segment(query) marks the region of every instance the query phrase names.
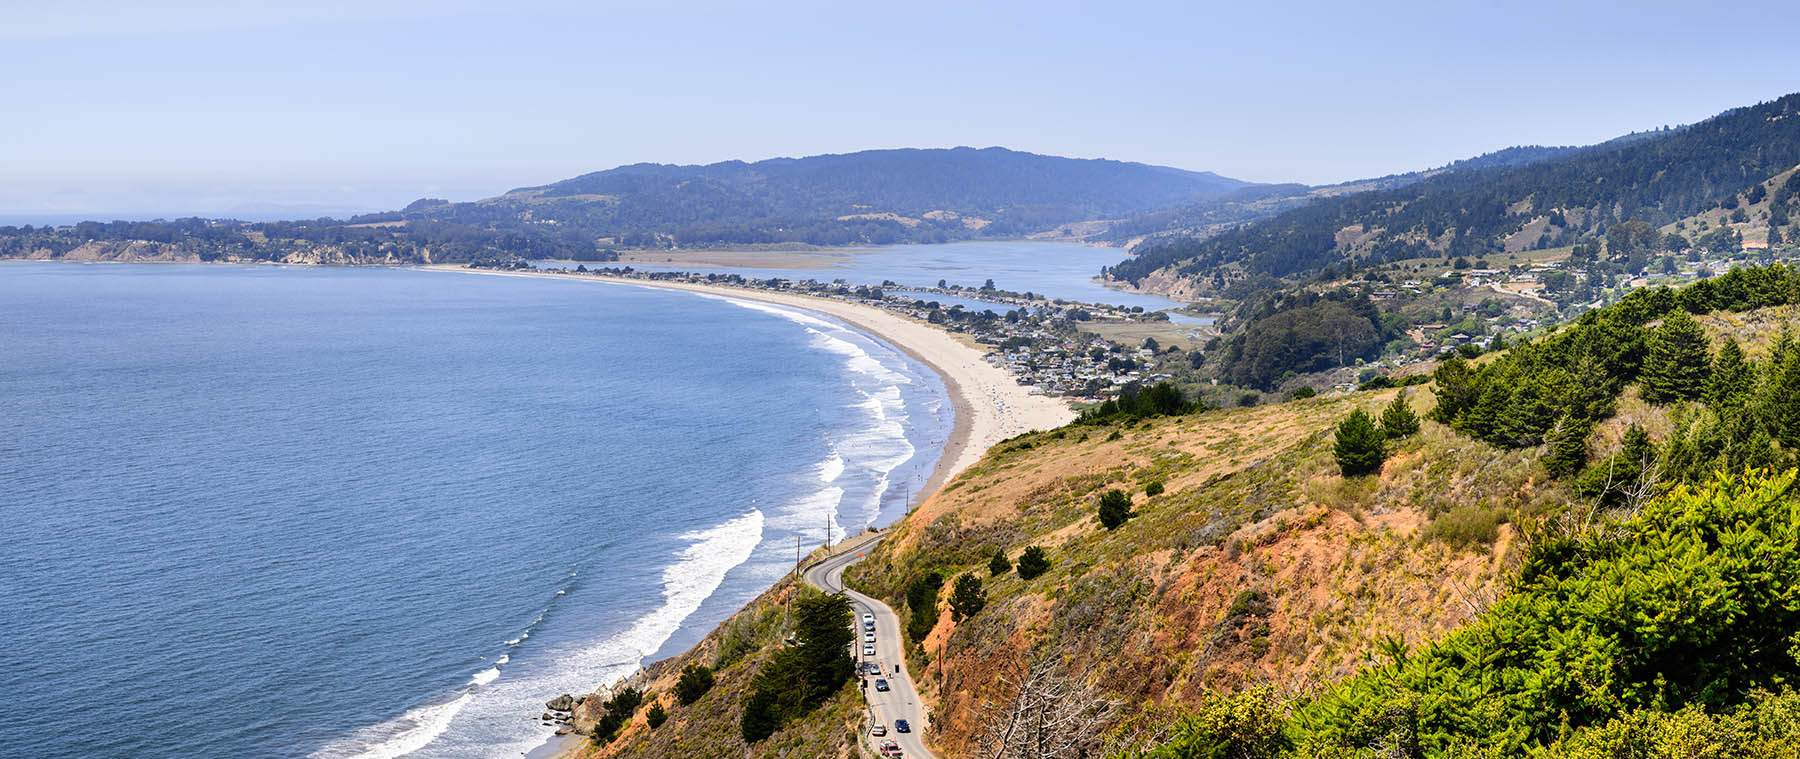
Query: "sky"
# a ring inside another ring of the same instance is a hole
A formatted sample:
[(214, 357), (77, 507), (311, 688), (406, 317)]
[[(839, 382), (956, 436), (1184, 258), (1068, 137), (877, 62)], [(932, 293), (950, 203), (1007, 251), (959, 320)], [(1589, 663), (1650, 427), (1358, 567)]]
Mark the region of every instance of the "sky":
[(317, 0), (295, 2), (204, 0), (0, 0), (0, 64), (8, 106), (0, 120), (0, 220), (196, 214), (299, 218), (397, 207), (421, 196), (468, 200), (634, 162), (700, 163), (898, 147), (1000, 146), (1048, 154), (1141, 161), (1265, 182), (1329, 183), (1429, 167), (1516, 144), (1588, 144), (1635, 130), (1699, 121), (1720, 111), (1800, 91), (1800, 3), (1519, 2), (951, 3)]

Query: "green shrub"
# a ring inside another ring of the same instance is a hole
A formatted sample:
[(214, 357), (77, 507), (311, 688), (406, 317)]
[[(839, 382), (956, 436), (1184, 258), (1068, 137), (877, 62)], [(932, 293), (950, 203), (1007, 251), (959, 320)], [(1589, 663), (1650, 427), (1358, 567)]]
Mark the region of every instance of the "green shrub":
[(1456, 547), (1466, 547), (1476, 545), (1491, 545), (1498, 537), (1498, 529), (1503, 520), (1499, 514), (1479, 504), (1466, 504), (1458, 506), (1434, 519), (1423, 531), (1423, 536), (1427, 539), (1440, 541)]
[(1109, 489), (1102, 494), (1099, 500), (1098, 515), (1101, 523), (1107, 530), (1113, 530), (1121, 526), (1134, 515), (1131, 509), (1131, 498), (1129, 494), (1123, 491), (1115, 489)]
[(1042, 575), (1049, 570), (1051, 563), (1044, 548), (1037, 546), (1031, 546), (1024, 551), (1018, 563), (1018, 570), (1020, 577), (1026, 580), (1031, 580)]
[(712, 670), (704, 665), (690, 664), (683, 669), (674, 690), (678, 701), (683, 705), (689, 705), (698, 700), (710, 690), (714, 683), (714, 674)]
[(654, 730), (660, 727), (667, 719), (667, 715), (662, 704), (659, 702), (652, 705), (646, 714), (647, 723), (649, 728)]
[(1164, 484), (1160, 481), (1153, 481), (1146, 485), (1144, 490), (1146, 497), (1153, 497), (1162, 494), (1165, 490)]
[(1003, 549), (996, 549), (988, 564), (988, 567), (991, 575), (996, 577), (1004, 575), (1012, 571), (1012, 564), (1008, 559)]

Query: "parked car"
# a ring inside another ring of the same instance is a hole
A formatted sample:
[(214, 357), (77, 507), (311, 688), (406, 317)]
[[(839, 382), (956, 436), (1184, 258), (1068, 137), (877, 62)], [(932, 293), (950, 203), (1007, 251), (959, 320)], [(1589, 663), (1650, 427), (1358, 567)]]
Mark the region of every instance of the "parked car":
[(876, 655), (875, 647), (869, 644), (865, 644), (862, 655), (871, 657)]
[(887, 727), (881, 723), (875, 723), (871, 725), (869, 732), (871, 736), (885, 736), (887, 733)]
[(876, 635), (872, 632), (866, 632), (863, 639), (865, 643), (872, 643), (876, 642)]
[(875, 687), (877, 691), (885, 692), (891, 690), (887, 679), (878, 678), (875, 682)]
[(863, 620), (863, 629), (866, 631), (873, 631), (875, 628), (875, 624), (873, 620)]
[(896, 719), (894, 723), (894, 728), (897, 733), (906, 733), (910, 732), (910, 727), (908, 721), (904, 719)]

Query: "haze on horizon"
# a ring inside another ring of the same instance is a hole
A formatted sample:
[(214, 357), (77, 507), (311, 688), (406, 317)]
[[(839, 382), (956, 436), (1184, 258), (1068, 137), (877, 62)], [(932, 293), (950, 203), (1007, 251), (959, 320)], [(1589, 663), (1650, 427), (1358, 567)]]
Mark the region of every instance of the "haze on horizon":
[(1357, 6), (1250, 4), (1194, 9), (1181, 4), (1016, 3), (972, 8), (934, 1), (872, 8), (803, 2), (772, 8), (713, 3), (324, 0), (303, 5), (178, 0), (155, 7), (115, 0), (69, 0), (10, 7), (0, 33), (0, 64), (12, 73), (13, 117), (0, 123), (0, 221), (186, 214), (300, 217), (394, 208), (422, 195), (467, 200), (634, 162), (697, 163), (900, 147), (1000, 146), (1040, 153), (1162, 164), (1254, 181), (1320, 184), (1423, 168), (1516, 144), (1590, 144), (1631, 131), (1694, 121), (1795, 90), (1800, 58), (1789, 33), (1800, 13), (1788, 3), (1517, 3), (1505, 8), (1417, 2)]

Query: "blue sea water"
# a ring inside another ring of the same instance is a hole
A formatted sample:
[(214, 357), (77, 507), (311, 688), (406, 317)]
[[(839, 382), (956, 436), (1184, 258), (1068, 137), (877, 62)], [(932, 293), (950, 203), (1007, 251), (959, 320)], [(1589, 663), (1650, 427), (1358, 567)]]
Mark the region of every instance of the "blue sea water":
[(552, 695), (583, 692), (686, 646), (792, 566), (796, 540), (816, 546), (830, 521), (853, 528), (896, 518), (937, 459), (953, 413), (938, 379), (891, 347), (822, 317), (744, 302), (595, 282), (386, 269), (0, 263), (0, 695), (0, 757), (517, 757), (552, 733), (534, 719)]

